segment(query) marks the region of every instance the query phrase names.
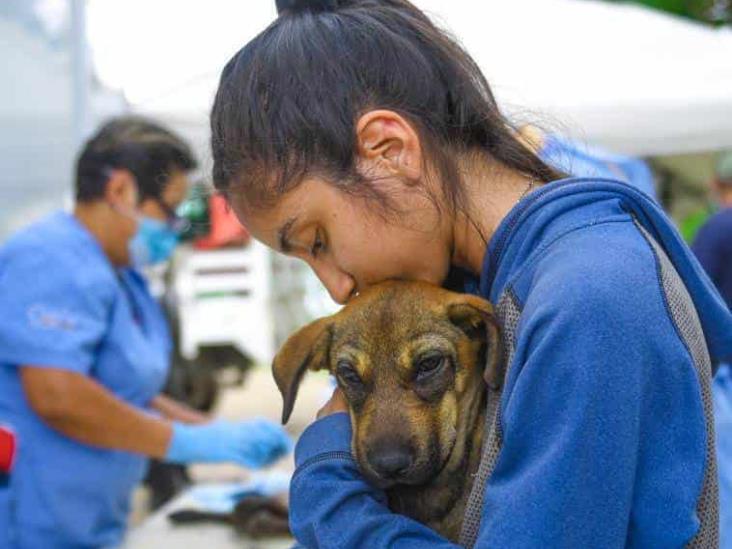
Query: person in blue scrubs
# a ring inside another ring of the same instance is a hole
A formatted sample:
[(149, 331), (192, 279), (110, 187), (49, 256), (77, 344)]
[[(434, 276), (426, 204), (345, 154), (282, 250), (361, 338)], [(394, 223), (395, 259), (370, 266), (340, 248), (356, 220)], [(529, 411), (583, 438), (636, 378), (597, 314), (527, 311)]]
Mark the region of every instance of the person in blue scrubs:
[(226, 422), (207, 417), (160, 394), (169, 368), (171, 341), (163, 314), (137, 268), (166, 259), (176, 246), (179, 222), (173, 213), (188, 191), (186, 173), (196, 165), (188, 146), (171, 132), (150, 120), (126, 116), (106, 123), (83, 147), (76, 166), (76, 203), (73, 213), (57, 212), (21, 230), (0, 247), (0, 419), (11, 426), (17, 435), (18, 455), (8, 486), (0, 488), (0, 546), (4, 549), (64, 549), (114, 547), (123, 539), (133, 489), (142, 479), (150, 456), (178, 463), (204, 462), (230, 462), (250, 467), (264, 466), (289, 451), (289, 439), (280, 426), (265, 420)]
[(701, 227), (692, 244), (692, 248), (712, 280), (720, 291), (728, 306), (732, 309), (732, 151), (720, 156), (717, 163), (715, 176), (711, 184), (720, 209)]
[(547, 163), (566, 174), (579, 177), (608, 178), (628, 183), (658, 202), (658, 198), (654, 175), (648, 164), (641, 158), (613, 153), (600, 147), (591, 145), (554, 134), (544, 132), (535, 126), (527, 125), (519, 128), (519, 135), (527, 145), (535, 149), (539, 157)]
[[(525, 548), (716, 547), (718, 526), (714, 443), (710, 388), (713, 365), (732, 356), (732, 316), (664, 212), (648, 194), (604, 174), (574, 178), (547, 163), (504, 118), (483, 75), (467, 53), (407, 0), (278, 0), (279, 18), (240, 50), (223, 69), (211, 116), (214, 182), (254, 237), (278, 251), (304, 260), (339, 304), (379, 282), (395, 279), (447, 284), (456, 268), (466, 274), (464, 287), (497, 305), (504, 323), (509, 358), (497, 422), (499, 451), (485, 483), (476, 487), (482, 499), (477, 533), (464, 546)], [(337, 380), (339, 388), (298, 441), (290, 493), (290, 525), (300, 544), (311, 549), (459, 547), (418, 522), (390, 511), (386, 492), (366, 482), (352, 455), (348, 397), (368, 388), (355, 366)], [(332, 369), (337, 358), (324, 354)]]

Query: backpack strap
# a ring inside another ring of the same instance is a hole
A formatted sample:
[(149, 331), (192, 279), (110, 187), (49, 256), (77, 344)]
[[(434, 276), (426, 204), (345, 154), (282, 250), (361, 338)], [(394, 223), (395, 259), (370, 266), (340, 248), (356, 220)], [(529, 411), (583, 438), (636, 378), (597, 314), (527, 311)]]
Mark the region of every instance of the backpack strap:
[(481, 459), (466, 506), (460, 537), (460, 545), (470, 549), (474, 546), (480, 527), (483, 508), (483, 498), (486, 484), (494, 469), (502, 446), (502, 435), (500, 423), (500, 405), (505, 379), (515, 351), (515, 335), (521, 311), (518, 306), (518, 302), (510, 287), (502, 295), (496, 307), (496, 313), (501, 329), (501, 335), (504, 353), (503, 364), (507, 367), (498, 386), (487, 388), (487, 406)]
[(634, 223), (650, 247), (655, 257), (661, 287), (669, 314), (683, 343), (689, 352), (699, 382), (706, 427), (706, 458), (703, 485), (697, 501), (696, 514), (700, 523), (698, 531), (686, 547), (694, 549), (719, 548), (719, 503), (714, 420), (712, 394), (711, 389), (713, 370), (703, 330), (698, 314), (688, 290), (664, 250), (643, 226), (634, 217)]

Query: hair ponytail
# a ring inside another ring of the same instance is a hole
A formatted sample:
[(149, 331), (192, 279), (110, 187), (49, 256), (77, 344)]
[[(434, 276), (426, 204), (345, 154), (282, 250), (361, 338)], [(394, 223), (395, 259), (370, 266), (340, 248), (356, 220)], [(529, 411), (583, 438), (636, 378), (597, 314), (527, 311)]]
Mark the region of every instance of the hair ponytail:
[(315, 12), (324, 11), (331, 11), (336, 10), (339, 4), (338, 0), (276, 0), (276, 6), (278, 14), (281, 14), (286, 11), (295, 13), (307, 10)]
[(307, 174), (318, 173), (350, 193), (369, 192), (373, 186), (365, 183), (355, 168), (356, 155), (355, 124), (362, 113), (372, 109), (388, 109), (397, 112), (414, 124), (429, 152), (428, 157), (440, 173), (445, 193), (454, 208), (460, 206), (463, 186), (455, 160), (456, 152), (487, 154), (500, 163), (541, 183), (561, 176), (518, 140), (515, 132), (499, 110), (488, 83), (475, 62), (454, 39), (436, 27), (424, 13), (405, 0), (277, 0), (280, 17), (241, 50), (230, 61), (223, 71), (211, 115), (214, 184), (224, 192), (235, 186), (251, 204), (270, 202), (300, 182)]

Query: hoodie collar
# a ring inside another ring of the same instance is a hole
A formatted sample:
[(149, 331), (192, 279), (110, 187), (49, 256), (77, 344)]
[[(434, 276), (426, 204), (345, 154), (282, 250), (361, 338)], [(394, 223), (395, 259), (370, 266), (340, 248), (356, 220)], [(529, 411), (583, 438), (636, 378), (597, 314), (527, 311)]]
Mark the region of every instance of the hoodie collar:
[(496, 302), (514, 270), (515, 262), (525, 258), (542, 241), (547, 232), (556, 231), (559, 225), (566, 228), (567, 223), (555, 223), (559, 216), (576, 209), (578, 205), (598, 203), (608, 199), (618, 200), (625, 212), (634, 216), (664, 250), (689, 291), (700, 318), (710, 354), (714, 362), (732, 360), (732, 315), (716, 289), (693, 254), (659, 205), (644, 193), (627, 184), (609, 179), (587, 178), (568, 178), (549, 183), (525, 197), (506, 216), (491, 239), (484, 260), (480, 281), (480, 294)]

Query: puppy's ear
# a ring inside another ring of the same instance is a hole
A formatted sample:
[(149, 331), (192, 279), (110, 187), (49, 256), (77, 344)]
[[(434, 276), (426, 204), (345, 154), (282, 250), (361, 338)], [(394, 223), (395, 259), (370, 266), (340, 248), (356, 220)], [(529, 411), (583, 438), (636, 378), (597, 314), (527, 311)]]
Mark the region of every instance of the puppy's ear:
[(282, 424), (287, 423), (292, 412), (301, 380), (306, 370), (319, 370), (328, 366), (328, 359), (333, 326), (334, 322), (333, 317), (327, 317), (310, 323), (288, 338), (275, 357), (273, 363), (273, 373), (275, 381), (283, 397), (283, 403)]
[(484, 379), (490, 388), (498, 388), (502, 384), (504, 372), (503, 363), (503, 353), (500, 326), (494, 314), (492, 305), (487, 301), (479, 297), (468, 294), (460, 294), (447, 307), (447, 314), (450, 321), (466, 333), (469, 337), (484, 340), (487, 346), (486, 363), (484, 373)]

